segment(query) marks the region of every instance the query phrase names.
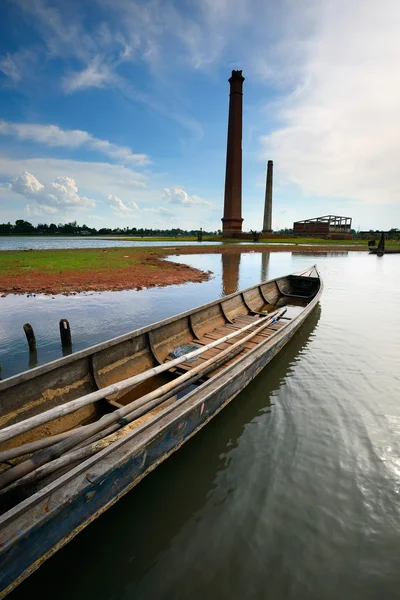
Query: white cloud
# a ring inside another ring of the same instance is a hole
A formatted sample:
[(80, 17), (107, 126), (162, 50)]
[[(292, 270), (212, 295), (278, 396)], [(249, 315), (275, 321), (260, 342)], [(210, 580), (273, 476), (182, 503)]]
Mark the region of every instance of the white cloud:
[(59, 211), (63, 212), (67, 209), (86, 209), (95, 206), (95, 202), (84, 196), (79, 196), (78, 189), (75, 180), (70, 177), (65, 176), (59, 177), (49, 184), (43, 184), (32, 174), (25, 171), (21, 176), (11, 179), (10, 184), (10, 189), (14, 192), (26, 198), (35, 202), (34, 206), (27, 205), (27, 209), (30, 214), (54, 213)]
[(175, 216), (173, 212), (169, 210), (162, 207), (156, 207), (154, 208), (146, 208), (142, 209), (142, 212), (152, 213), (153, 214), (157, 214), (168, 217), (173, 217)]
[(0, 58), (0, 71), (15, 84), (19, 83), (23, 79), (28, 75), (30, 75), (37, 69), (36, 60), (36, 54), (32, 51), (25, 48), (13, 53), (8, 53)]
[(193, 206), (208, 207), (212, 206), (212, 203), (197, 196), (196, 195), (190, 196), (188, 194), (183, 188), (179, 187), (175, 187), (171, 189), (169, 188), (164, 188), (164, 200), (170, 203), (174, 204), (178, 204), (187, 207)]
[(84, 146), (98, 151), (125, 164), (146, 165), (149, 161), (149, 157), (144, 154), (133, 154), (130, 148), (114, 144), (108, 141), (97, 138), (85, 131), (79, 130), (65, 130), (56, 125), (50, 125), (22, 123), (17, 123), (5, 121), (0, 121), (0, 134), (14, 136), (23, 141), (30, 141), (54, 147), (77, 148)]
[(31, 206), (30, 204), (27, 204), (25, 208), (27, 216), (30, 217), (35, 217), (54, 214), (58, 212), (57, 208), (46, 205), (43, 205), (39, 204)]
[[(79, 183), (79, 195), (95, 199), (97, 208), (86, 213), (83, 221), (97, 227), (95, 217), (110, 227), (124, 226), (126, 220), (138, 227), (161, 227), (171, 224), (171, 218), (176, 227), (191, 228), (193, 224), (189, 212), (187, 220), (183, 215), (176, 215), (166, 208), (156, 204), (160, 198), (160, 185), (152, 185), (148, 180), (148, 175), (140, 174), (125, 166), (107, 163), (93, 163), (51, 158), (14, 159), (0, 155), (0, 208), (1, 220), (5, 222), (21, 218), (21, 205), (10, 186), (1, 181), (14, 179), (18, 190), (27, 193), (30, 197), (19, 194), (19, 198), (27, 198), (29, 206), (28, 211), (33, 223), (40, 215), (55, 214), (49, 210), (57, 208), (57, 216), (51, 219), (60, 222), (76, 219), (81, 222), (78, 211), (72, 205), (64, 214), (60, 206), (44, 202), (40, 198), (43, 183), (56, 180), (63, 174), (67, 173), (71, 179)], [(23, 170), (35, 175), (21, 180)], [(155, 174), (151, 177), (157, 182), (159, 175)], [(119, 201), (129, 210), (123, 209)]]
[(140, 209), (136, 202), (131, 200), (123, 202), (119, 197), (115, 195), (109, 194), (107, 197), (106, 203), (110, 205), (113, 209), (114, 215), (119, 217), (124, 218), (135, 215), (138, 215), (138, 212), (143, 213), (149, 213), (155, 215), (160, 215), (169, 218), (175, 216), (173, 212), (169, 210), (162, 207), (152, 207), (144, 208)]
[(136, 188), (135, 194), (140, 196), (139, 200), (157, 200), (157, 194), (153, 198), (152, 191), (147, 189), (148, 175), (137, 172), (126, 166), (104, 162), (91, 162), (52, 158), (38, 158), (16, 159), (0, 155), (0, 177), (8, 179), (19, 176), (24, 171), (34, 173), (39, 180), (50, 181), (66, 173), (71, 177), (79, 182), (81, 188), (92, 195), (100, 193), (102, 197), (109, 194), (115, 194), (123, 198), (128, 194), (132, 194), (132, 187)]
[(112, 83), (115, 79), (115, 75), (109, 65), (102, 63), (100, 57), (95, 57), (83, 71), (71, 73), (64, 78), (64, 90), (70, 93), (87, 88), (102, 88)]
[(371, 0), (355, 0), (349, 3), (344, 0), (332, 0), (324, 2), (322, 11), (316, 14), (316, 32), (310, 39), (308, 45), (310, 51), (304, 53), (298, 74), (298, 84), (296, 90), (283, 105), (277, 115), (283, 122), (283, 126), (262, 139), (265, 159), (273, 157), (279, 171), (286, 180), (296, 184), (309, 195), (338, 197), (370, 203), (399, 205), (400, 189), (399, 173), (400, 169), (400, 79), (397, 75), (400, 58), (399, 30), (400, 26), (400, 3), (396, 0), (385, 0), (379, 4)]
[(116, 195), (109, 194), (107, 197), (107, 202), (113, 209), (119, 213), (124, 212), (131, 212), (139, 209), (138, 205), (133, 201), (129, 201), (125, 203)]
[(21, 79), (21, 75), (20, 70), (14, 58), (9, 54), (8, 54), (0, 59), (0, 71), (2, 72), (13, 81), (16, 82)]

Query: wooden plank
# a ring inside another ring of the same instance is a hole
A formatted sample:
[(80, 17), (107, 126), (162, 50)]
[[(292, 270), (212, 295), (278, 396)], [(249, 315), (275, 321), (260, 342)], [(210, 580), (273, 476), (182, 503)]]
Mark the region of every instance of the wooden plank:
[(245, 347), (245, 348), (249, 349), (249, 350), (258, 345), (256, 342), (248, 341), (250, 342), (246, 342)]
[(266, 302), (262, 296), (258, 285), (256, 287), (246, 292), (244, 292), (242, 296), (246, 305), (250, 310), (259, 311), (262, 306)]
[(253, 315), (242, 315), (244, 316), (239, 316), (234, 319), (233, 323), (240, 323), (247, 324), (253, 321), (257, 318)]
[[(235, 342), (229, 340), (203, 354), (198, 360), (192, 363), (180, 365), (184, 373), (201, 363), (201, 361), (217, 355), (219, 351), (222, 351), (234, 343)], [(251, 349), (255, 347), (259, 344), (265, 341), (268, 337), (272, 335), (273, 331), (268, 328), (258, 334), (250, 341), (245, 344), (245, 348), (242, 353), (241, 353), (229, 362), (234, 362), (234, 360), (238, 360), (240, 356), (244, 354)], [(210, 332), (204, 335), (202, 339), (197, 342), (201, 344), (207, 344), (208, 339), (217, 339), (221, 336), (222, 337), (221, 333), (227, 334), (225, 330), (218, 335), (214, 332)], [(212, 371), (209, 375), (209, 377), (214, 376), (217, 371)], [(229, 329), (231, 325), (227, 325), (220, 329)], [(236, 340), (240, 340), (240, 334), (234, 339)], [(228, 361), (225, 366), (229, 364)]]
[[(219, 333), (213, 332), (208, 332), (210, 333), (206, 333), (201, 339), (202, 340), (215, 340), (222, 339), (224, 336), (224, 334), (220, 332)], [(209, 343), (209, 342), (210, 341), (206, 342)]]

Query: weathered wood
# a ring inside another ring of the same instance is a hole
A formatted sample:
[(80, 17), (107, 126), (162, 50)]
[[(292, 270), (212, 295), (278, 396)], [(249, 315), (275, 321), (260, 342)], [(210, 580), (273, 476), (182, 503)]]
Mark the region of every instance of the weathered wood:
[[(104, 417), (95, 423), (88, 425), (84, 431), (80, 430), (66, 439), (23, 462), (9, 469), (0, 475), (0, 490), (13, 482), (46, 463), (57, 458), (89, 437), (97, 433), (130, 413), (131, 411), (144, 405), (149, 401), (161, 396), (189, 379), (196, 373), (200, 373), (207, 367), (214, 364), (216, 359), (213, 357), (171, 382), (161, 386), (152, 392)], [(249, 334), (237, 342), (230, 348), (220, 353), (219, 358), (221, 359), (228, 355), (236, 348), (242, 345), (255, 336), (258, 332), (267, 327), (282, 314), (282, 316), (287, 309), (280, 309), (273, 317), (263, 318), (258, 321), (263, 323)], [(188, 357), (191, 355), (199, 355), (200, 351), (195, 351), (186, 355)], [(231, 334), (222, 339), (229, 339), (234, 336)], [(247, 330), (255, 324), (242, 328)], [(203, 351), (208, 347), (206, 346), (201, 349)], [(172, 365), (172, 360), (168, 365)]]
[[(57, 459), (43, 465), (17, 480), (6, 488), (0, 491), (0, 496), (37, 481), (61, 469), (98, 452), (114, 441), (110, 439), (103, 445), (91, 446), (99, 440), (103, 440), (126, 425), (166, 403), (180, 392), (196, 382), (209, 372), (221, 367), (224, 363), (238, 355), (244, 346), (240, 345), (215, 361), (208, 361), (208, 365), (183, 381), (178, 385), (172, 388), (160, 397), (149, 401), (126, 415), (121, 422), (114, 423), (103, 430), (83, 441), (77, 448)], [(38, 441), (35, 450), (43, 449), (74, 434), (76, 430), (46, 439)], [(27, 453), (25, 448), (13, 448), (5, 453), (0, 453), (0, 461), (12, 459)], [(88, 426), (78, 431), (87, 430)], [(3, 455), (9, 457), (4, 460)], [(38, 446), (42, 441), (42, 447)], [(25, 450), (21, 455), (21, 450)], [(12, 453), (13, 449), (16, 453)]]
[[(53, 384), (53, 379), (59, 379), (59, 372), (65, 370), (68, 374), (77, 362), (82, 363), (93, 360), (93, 358), (103, 354), (108, 356), (112, 356), (125, 344), (132, 344), (139, 338), (144, 339), (147, 332), (149, 332), (190, 315), (195, 316), (214, 307), (219, 311), (219, 304), (224, 303), (224, 307), (229, 305), (225, 304), (236, 298), (240, 301), (237, 307), (237, 314), (240, 314), (240, 306), (244, 307), (240, 297), (241, 293), (249, 291), (258, 286), (258, 284), (215, 300), (201, 307), (197, 307), (155, 323), (127, 333), (117, 337), (95, 345), (74, 353), (73, 355), (64, 357), (38, 367), (33, 371), (28, 370), (24, 372), (1, 381), (0, 382), (0, 392), (3, 393), (4, 391), (26, 383), (26, 390), (37, 390), (37, 385), (31, 386), (29, 382), (33, 380), (38, 383), (39, 377), (43, 378), (48, 377), (52, 380), (47, 384), (47, 388)], [(8, 405), (0, 404), (0, 415), (9, 409)], [(33, 398), (28, 398), (26, 393), (23, 403), (30, 403)], [(264, 283), (262, 286), (273, 284), (274, 280)], [(117, 377), (116, 381), (124, 378), (122, 377)], [(228, 316), (231, 317), (235, 316), (233, 313)], [(79, 397), (79, 393), (74, 397)], [(103, 387), (103, 384), (98, 386)]]
[(36, 349), (34, 350), (30, 350), (29, 353), (29, 368), (31, 369), (36, 367), (38, 363), (38, 354)]
[(381, 235), (377, 249), (376, 254), (381, 257), (384, 255), (385, 251), (385, 238), (384, 233), (382, 230)]
[(243, 292), (242, 294), (242, 300), (248, 311), (251, 312), (252, 310), (251, 305), (250, 307), (246, 299), (246, 296)]
[(66, 319), (61, 319), (59, 323), (59, 328), (60, 332), (61, 342), (63, 349), (71, 349), (72, 345), (72, 339), (70, 325), (68, 320)]
[[(203, 353), (209, 348), (216, 346), (220, 342), (225, 341), (253, 327), (252, 323), (236, 331), (235, 331), (221, 339), (179, 357), (169, 362), (147, 370), (134, 376), (108, 386), (104, 388), (88, 394), (68, 403), (59, 405), (47, 411), (41, 413), (30, 418), (4, 428), (0, 432), (0, 443), (13, 438), (22, 433), (30, 430), (42, 424), (75, 411), (82, 407), (100, 400), (108, 396), (146, 380), (168, 370), (172, 367), (183, 363)], [(265, 317), (260, 319), (259, 323), (264, 322), (279, 312), (279, 310)]]
[(36, 350), (36, 341), (34, 332), (32, 326), (28, 323), (22, 325), (27, 339), (30, 352), (35, 352)]
[[(78, 431), (78, 429), (74, 429), (54, 436), (50, 436), (18, 447), (11, 448), (0, 453), (0, 463), (5, 462), (18, 457), (26, 455), (51, 446), (69, 437)], [(216, 358), (215, 364), (210, 364), (199, 373), (195, 373), (189, 380), (185, 380), (178, 384), (167, 393), (163, 399), (159, 400), (154, 404), (150, 402), (144, 405), (144, 409), (131, 412), (128, 416), (133, 418), (141, 415), (157, 405), (158, 402), (162, 402), (173, 395), (178, 393), (200, 379), (202, 377), (225, 362), (229, 357)], [(79, 428), (80, 432), (87, 431), (90, 424)], [(232, 357), (242, 350), (232, 350)], [(121, 425), (120, 424), (116, 426), (117, 430)], [(118, 408), (123, 408), (120, 404)]]
[[(0, 553), (2, 567), (0, 575), (0, 595), (7, 593), (88, 524), (134, 486), (149, 472), (204, 426), (238, 394), (291, 338), (317, 304), (323, 287), (321, 282), (314, 298), (309, 301), (304, 309), (278, 331), (272, 333), (265, 343), (257, 345), (241, 357), (228, 362), (221, 367), (221, 372), (213, 371), (213, 377), (178, 400), (164, 410), (96, 454), (81, 461), (31, 496), (0, 517), (1, 542)], [(18, 398), (20, 384), (27, 385), (40, 374), (43, 378), (43, 385), (48, 375), (73, 365), (77, 361), (91, 361), (92, 356), (109, 348), (111, 359), (114, 352), (122, 343), (151, 329), (163, 326), (163, 322), (131, 333), (37, 369), (35, 374), (27, 372), (10, 380), (0, 383), (0, 391), (14, 388)], [(104, 361), (104, 373), (108, 369)], [(193, 314), (188, 311), (183, 316)], [(170, 318), (177, 320), (180, 316)], [(219, 301), (210, 304), (218, 305)]]
[(15, 458), (29, 454), (50, 446), (70, 436), (72, 432), (69, 431), (59, 434), (40, 439), (33, 442), (27, 443), (20, 446), (10, 448), (1, 452), (0, 453), (0, 463), (8, 461)]

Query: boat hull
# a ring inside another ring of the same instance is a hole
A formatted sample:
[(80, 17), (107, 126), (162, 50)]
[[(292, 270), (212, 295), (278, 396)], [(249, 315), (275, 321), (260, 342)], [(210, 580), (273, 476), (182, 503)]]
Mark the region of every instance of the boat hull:
[(263, 343), (256, 346), (241, 360), (231, 365), (218, 376), (213, 377), (151, 422), (146, 423), (52, 483), (17, 506), (4, 516), (1, 535), (1, 550), (0, 599), (6, 595), (51, 556), (131, 489), (144, 477), (193, 436), (242, 391), (288, 342), (317, 305), (322, 289), (322, 281), (319, 292), (297, 317)]

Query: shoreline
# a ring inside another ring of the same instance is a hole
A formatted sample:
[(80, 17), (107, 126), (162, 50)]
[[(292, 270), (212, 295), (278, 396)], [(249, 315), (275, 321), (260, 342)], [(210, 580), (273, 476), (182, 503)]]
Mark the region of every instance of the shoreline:
[(189, 282), (203, 282), (210, 278), (211, 272), (194, 268), (187, 265), (168, 261), (165, 257), (195, 254), (224, 254), (257, 252), (290, 252), (306, 254), (324, 254), (328, 252), (369, 251), (366, 247), (362, 248), (355, 246), (318, 246), (278, 245), (270, 246), (240, 245), (233, 245), (216, 246), (140, 247), (42, 250), (8, 250), (0, 251), (0, 298), (9, 294), (28, 295), (44, 294), (49, 295), (74, 295), (87, 292), (120, 291), (182, 284)]

